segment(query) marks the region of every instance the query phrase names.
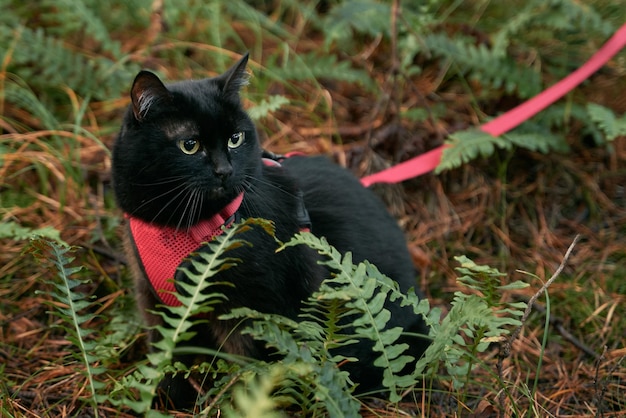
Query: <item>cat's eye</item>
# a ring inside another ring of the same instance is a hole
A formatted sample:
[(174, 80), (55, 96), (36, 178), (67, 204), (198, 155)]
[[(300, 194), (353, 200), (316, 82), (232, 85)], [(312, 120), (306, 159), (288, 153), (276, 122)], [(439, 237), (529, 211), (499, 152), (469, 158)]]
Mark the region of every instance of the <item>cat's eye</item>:
[(184, 139), (178, 141), (178, 147), (186, 154), (191, 155), (197, 153), (200, 148), (200, 142), (194, 139)]
[(228, 142), (228, 146), (231, 150), (232, 149), (239, 147), (244, 141), (245, 137), (245, 133), (243, 132), (237, 132), (231, 136)]

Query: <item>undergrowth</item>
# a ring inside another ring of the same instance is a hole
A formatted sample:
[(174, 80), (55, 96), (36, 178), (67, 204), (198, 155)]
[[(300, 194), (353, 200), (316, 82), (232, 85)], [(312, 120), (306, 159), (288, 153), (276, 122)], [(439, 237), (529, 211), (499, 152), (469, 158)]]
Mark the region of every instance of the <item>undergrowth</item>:
[[(216, 354), (216, 361), (193, 370), (223, 374), (201, 402), (213, 414), (278, 416), (291, 409), (309, 415), (367, 413), (374, 415), (419, 414), (422, 410), (461, 416), (499, 411), (520, 416), (569, 415), (616, 416), (626, 409), (624, 401), (624, 246), (626, 90), (623, 52), (572, 93), (506, 135), (495, 138), (475, 128), (558, 81), (586, 61), (626, 19), (626, 8), (611, 0), (524, 0), (512, 8), (507, 2), (431, 0), (425, 2), (368, 0), (194, 1), (0, 0), (0, 299), (0, 411), (3, 416), (71, 416), (87, 408), (102, 417), (146, 412), (158, 377), (167, 372), (188, 372), (170, 361), (172, 344), (187, 337), (189, 311), (180, 312), (170, 340), (144, 360), (143, 337), (132, 299), (117, 231), (121, 221), (110, 190), (110, 148), (128, 102), (127, 91), (138, 69), (149, 68), (169, 80), (206, 77), (221, 73), (243, 52), (250, 51), (251, 86), (244, 93), (246, 106), (257, 124), (265, 146), (276, 152), (327, 153), (359, 175), (375, 171), (447, 142), (449, 146), (436, 176), (406, 183), (402, 189), (384, 188), (385, 197), (399, 216), (434, 309), (398, 291), (369, 264), (353, 264), (311, 235), (298, 235), (288, 245), (311, 245), (341, 272), (325, 285), (302, 313), (301, 323), (246, 310), (231, 312), (232, 318), (253, 319), (248, 332), (284, 353), (285, 361), (268, 364)], [(394, 330), (377, 333), (386, 315), (357, 315), (356, 337), (374, 339), (394, 402), (382, 406), (354, 396), (350, 382), (337, 365), (350, 359), (333, 358), (328, 347), (352, 341), (333, 326), (333, 317), (355, 310), (365, 312), (380, 300), (362, 297), (371, 294), (400, 298), (429, 320), (433, 344), (410, 377), (397, 378), (394, 371), (405, 361)], [(497, 349), (520, 320), (519, 313), (529, 291), (554, 270), (575, 232), (584, 234), (573, 264), (535, 314), (528, 318), (501, 371), (493, 364)], [(509, 285), (518, 268), (529, 270), (530, 289)], [(479, 265), (462, 258), (457, 282), (452, 257), (464, 254)], [(212, 309), (208, 301), (189, 301), (192, 309)], [(30, 248), (42, 264), (34, 264), (24, 248)], [(352, 306), (339, 297), (354, 296)]]
[[(471, 372), (479, 363), (477, 355), (485, 351), (494, 343), (503, 341), (513, 328), (522, 324), (519, 319), (525, 307), (524, 303), (502, 303), (502, 290), (523, 287), (522, 283), (500, 284), (501, 274), (487, 266), (478, 266), (465, 257), (461, 259), (459, 282), (478, 293), (456, 293), (450, 311), (442, 321), (440, 308), (431, 309), (427, 299), (419, 299), (412, 290), (405, 294), (400, 292), (396, 283), (382, 274), (366, 261), (354, 266), (350, 253), (342, 255), (322, 238), (303, 231), (279, 248), (305, 244), (325, 257), (321, 263), (334, 272), (307, 301), (298, 321), (239, 307), (219, 320), (250, 319), (253, 323), (242, 331), (277, 351), (283, 360), (270, 363), (248, 359), (228, 361), (233, 356), (215, 351), (215, 360), (194, 366), (194, 371), (221, 377), (197, 403), (203, 406), (202, 415), (248, 416), (253, 409), (256, 416), (275, 416), (287, 410), (298, 411), (306, 416), (358, 417), (361, 405), (353, 394), (354, 386), (347, 372), (341, 370), (340, 364), (359, 360), (333, 354), (333, 349), (367, 339), (374, 342), (373, 350), (379, 355), (373, 363), (384, 370), (382, 385), (389, 391), (390, 402), (395, 403), (424, 380), (449, 379), (456, 389), (467, 383)], [(177, 344), (193, 337), (192, 326), (200, 315), (211, 311), (225, 297), (210, 287), (218, 283), (211, 279), (225, 269), (233, 268), (242, 261), (228, 256), (228, 250), (247, 244), (238, 236), (253, 225), (260, 226), (273, 237), (273, 226), (269, 221), (249, 219), (236, 224), (209, 243), (212, 251), (200, 252), (201, 260), (193, 262), (198, 274), (187, 271), (190, 281), (182, 284), (186, 294), (178, 294), (183, 306), (169, 308), (160, 314), (166, 325), (155, 328), (163, 338), (154, 344), (146, 361), (139, 363), (135, 371), (120, 377), (119, 372), (102, 366), (102, 358), (95, 355), (96, 347), (111, 346), (111, 331), (99, 334), (85, 327), (94, 301), (76, 289), (81, 282), (71, 277), (81, 269), (68, 266), (74, 260), (67, 255), (71, 248), (51, 241), (36, 240), (31, 244), (39, 258), (46, 252), (58, 271), (58, 279), (52, 282), (53, 313), (62, 319), (60, 325), (68, 334), (68, 338), (77, 348), (76, 356), (87, 380), (90, 396), (84, 399), (97, 416), (98, 405), (109, 403), (130, 408), (136, 413), (149, 416), (167, 416), (151, 408), (157, 385), (166, 373), (190, 373), (190, 369), (172, 360)], [(409, 346), (396, 343), (404, 331), (400, 328), (386, 328), (391, 313), (383, 306), (387, 299), (398, 301), (404, 306), (410, 306), (416, 315), (422, 315), (431, 329), (429, 337), (433, 341), (421, 359), (416, 359), (404, 354)], [(398, 375), (410, 361), (417, 361), (412, 372), (405, 376)], [(439, 375), (441, 367), (446, 371), (445, 377)], [(203, 346), (192, 349), (203, 353)]]

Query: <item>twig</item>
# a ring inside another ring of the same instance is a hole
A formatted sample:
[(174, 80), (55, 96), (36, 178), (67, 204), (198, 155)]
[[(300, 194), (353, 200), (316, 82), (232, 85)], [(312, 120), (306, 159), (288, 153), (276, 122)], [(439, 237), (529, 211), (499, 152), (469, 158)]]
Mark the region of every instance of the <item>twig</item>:
[[(576, 235), (576, 236), (566, 252), (562, 261), (558, 268), (550, 278), (530, 299), (528, 303), (525, 311), (521, 319), (521, 325), (515, 329), (508, 340), (501, 348), (498, 358), (497, 369), (500, 380), (503, 381), (503, 360), (510, 356), (511, 349), (514, 342), (520, 334), (522, 328), (530, 314), (535, 303), (540, 296), (546, 291), (562, 272), (566, 265), (576, 245), (580, 239), (580, 235)], [(506, 394), (505, 391), (501, 391), (499, 397), (499, 403), (501, 408), (504, 409), (504, 403)]]
[(204, 412), (210, 412), (215, 408), (217, 404), (225, 393), (240, 379), (241, 375), (239, 374), (235, 374), (224, 386), (220, 391), (214, 398), (213, 400), (208, 407), (204, 409)]
[(575, 246), (580, 239), (580, 235), (577, 235), (568, 249), (561, 263), (555, 272), (549, 280), (532, 296), (527, 305), (527, 307), (521, 319), (522, 325), (515, 329), (508, 341), (504, 346), (504, 351), (503, 356), (507, 357), (510, 353), (513, 342), (517, 339), (523, 325), (529, 316), (536, 301), (556, 279), (561, 273), (565, 267), (570, 256)]

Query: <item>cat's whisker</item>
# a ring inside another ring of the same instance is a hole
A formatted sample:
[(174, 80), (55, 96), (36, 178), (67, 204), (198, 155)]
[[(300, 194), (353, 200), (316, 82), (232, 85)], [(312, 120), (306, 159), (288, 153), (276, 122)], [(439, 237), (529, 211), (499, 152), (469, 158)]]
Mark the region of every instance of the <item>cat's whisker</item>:
[[(168, 195), (168, 194), (176, 192), (177, 190), (181, 188), (185, 188), (187, 186), (183, 183), (182, 183), (170, 189), (169, 189), (162, 193), (153, 197), (150, 199), (144, 202), (135, 209), (134, 212), (137, 212), (144, 208), (145, 206), (150, 204), (157, 200), (158, 200)], [(180, 192), (176, 195), (176, 196), (180, 195)]]
[[(281, 206), (279, 202), (271, 200), (263, 199), (256, 199), (244, 199), (244, 204), (246, 209), (251, 216), (262, 216), (261, 214), (265, 213), (269, 210), (270, 211), (281, 211)], [(251, 194), (257, 194), (254, 183), (244, 180), (243, 185), (247, 192)], [(278, 189), (280, 190), (291, 195), (291, 194), (287, 192), (282, 189)]]
[[(181, 226), (185, 226), (188, 234), (196, 220), (195, 216), (196, 210), (198, 207), (198, 201), (202, 193), (199, 189), (192, 188), (188, 195), (187, 202), (184, 209), (180, 219), (177, 225), (177, 230), (181, 230)], [(183, 225), (185, 219), (186, 221), (186, 225)], [(188, 212), (189, 216), (186, 216)]]
[(164, 185), (176, 182), (178, 182), (185, 179), (185, 177), (183, 176), (173, 176), (175, 177), (170, 177), (161, 179), (160, 181), (148, 183), (141, 183), (133, 182), (133, 185), (138, 186), (147, 187), (160, 185)]
[[(252, 202), (256, 202), (257, 199), (244, 199), (242, 203), (247, 211), (251, 216), (255, 216), (256, 213), (262, 213)], [(242, 188), (247, 192), (251, 194), (255, 193), (253, 184), (245, 180), (243, 181)]]
[(190, 213), (190, 217), (188, 218), (187, 227), (187, 231), (189, 232), (193, 226), (196, 221), (199, 220), (204, 201), (204, 193), (197, 189), (196, 197), (197, 196), (194, 200), (194, 204)]
[(186, 218), (186, 215), (188, 211), (193, 204), (194, 197), (198, 191), (188, 186), (186, 190), (187, 192), (185, 198), (180, 200), (179, 204), (176, 206), (176, 212), (183, 202), (185, 202), (185, 205), (183, 209), (180, 217), (177, 224), (176, 229), (177, 231), (181, 230), (181, 226)]
[[(189, 192), (189, 185), (183, 183), (179, 187), (175, 188), (178, 189), (183, 188), (176, 195), (165, 204), (163, 206), (155, 215), (153, 218), (153, 221), (157, 219), (170, 205), (176, 201), (179, 201), (175, 208), (171, 212), (171, 214), (167, 222), (169, 222), (184, 199), (177, 199), (182, 195)], [(163, 196), (165, 195), (160, 195)]]
[[(251, 180), (272, 188), (279, 191), (284, 194), (294, 197), (295, 195), (291, 192), (280, 187), (276, 185), (271, 182), (255, 177), (251, 175), (246, 175), (246, 180)], [(246, 184), (250, 186), (254, 186), (252, 182), (244, 181), (244, 184)], [(254, 192), (251, 187), (250, 191)]]
[(184, 202), (184, 208), (182, 208), (182, 213), (180, 213), (180, 217), (177, 224), (176, 229), (178, 231), (185, 229), (189, 232), (190, 227), (188, 226), (195, 224), (193, 217), (193, 209), (194, 203), (197, 198), (197, 195), (202, 192), (190, 186), (186, 190), (187, 192), (185, 197), (181, 199), (174, 212), (179, 213), (179, 210)]
[(193, 189), (189, 195), (188, 199), (180, 219), (178, 223), (177, 228), (186, 230), (187, 234), (189, 234), (190, 228), (194, 221), (195, 210), (197, 203), (199, 191), (197, 189)]

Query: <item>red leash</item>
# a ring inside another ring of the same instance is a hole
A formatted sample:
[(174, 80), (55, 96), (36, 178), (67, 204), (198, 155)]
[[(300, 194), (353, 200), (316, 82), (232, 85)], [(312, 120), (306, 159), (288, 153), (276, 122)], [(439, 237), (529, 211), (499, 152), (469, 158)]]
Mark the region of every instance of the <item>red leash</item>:
[(376, 173), (361, 178), (361, 183), (366, 187), (378, 183), (396, 183), (416, 177), (434, 170), (440, 163), (443, 151), (443, 149), (447, 146), (443, 145), (418, 156)]
[[(557, 83), (527, 101), (485, 124), (480, 127), (481, 130), (494, 136), (498, 136), (509, 131), (555, 102), (577, 86), (600, 68), (626, 45), (626, 24), (624, 24), (584, 65)], [(448, 145), (444, 145), (377, 173), (362, 178), (361, 183), (366, 187), (376, 183), (396, 183), (413, 178), (434, 170), (440, 163), (443, 150)]]

